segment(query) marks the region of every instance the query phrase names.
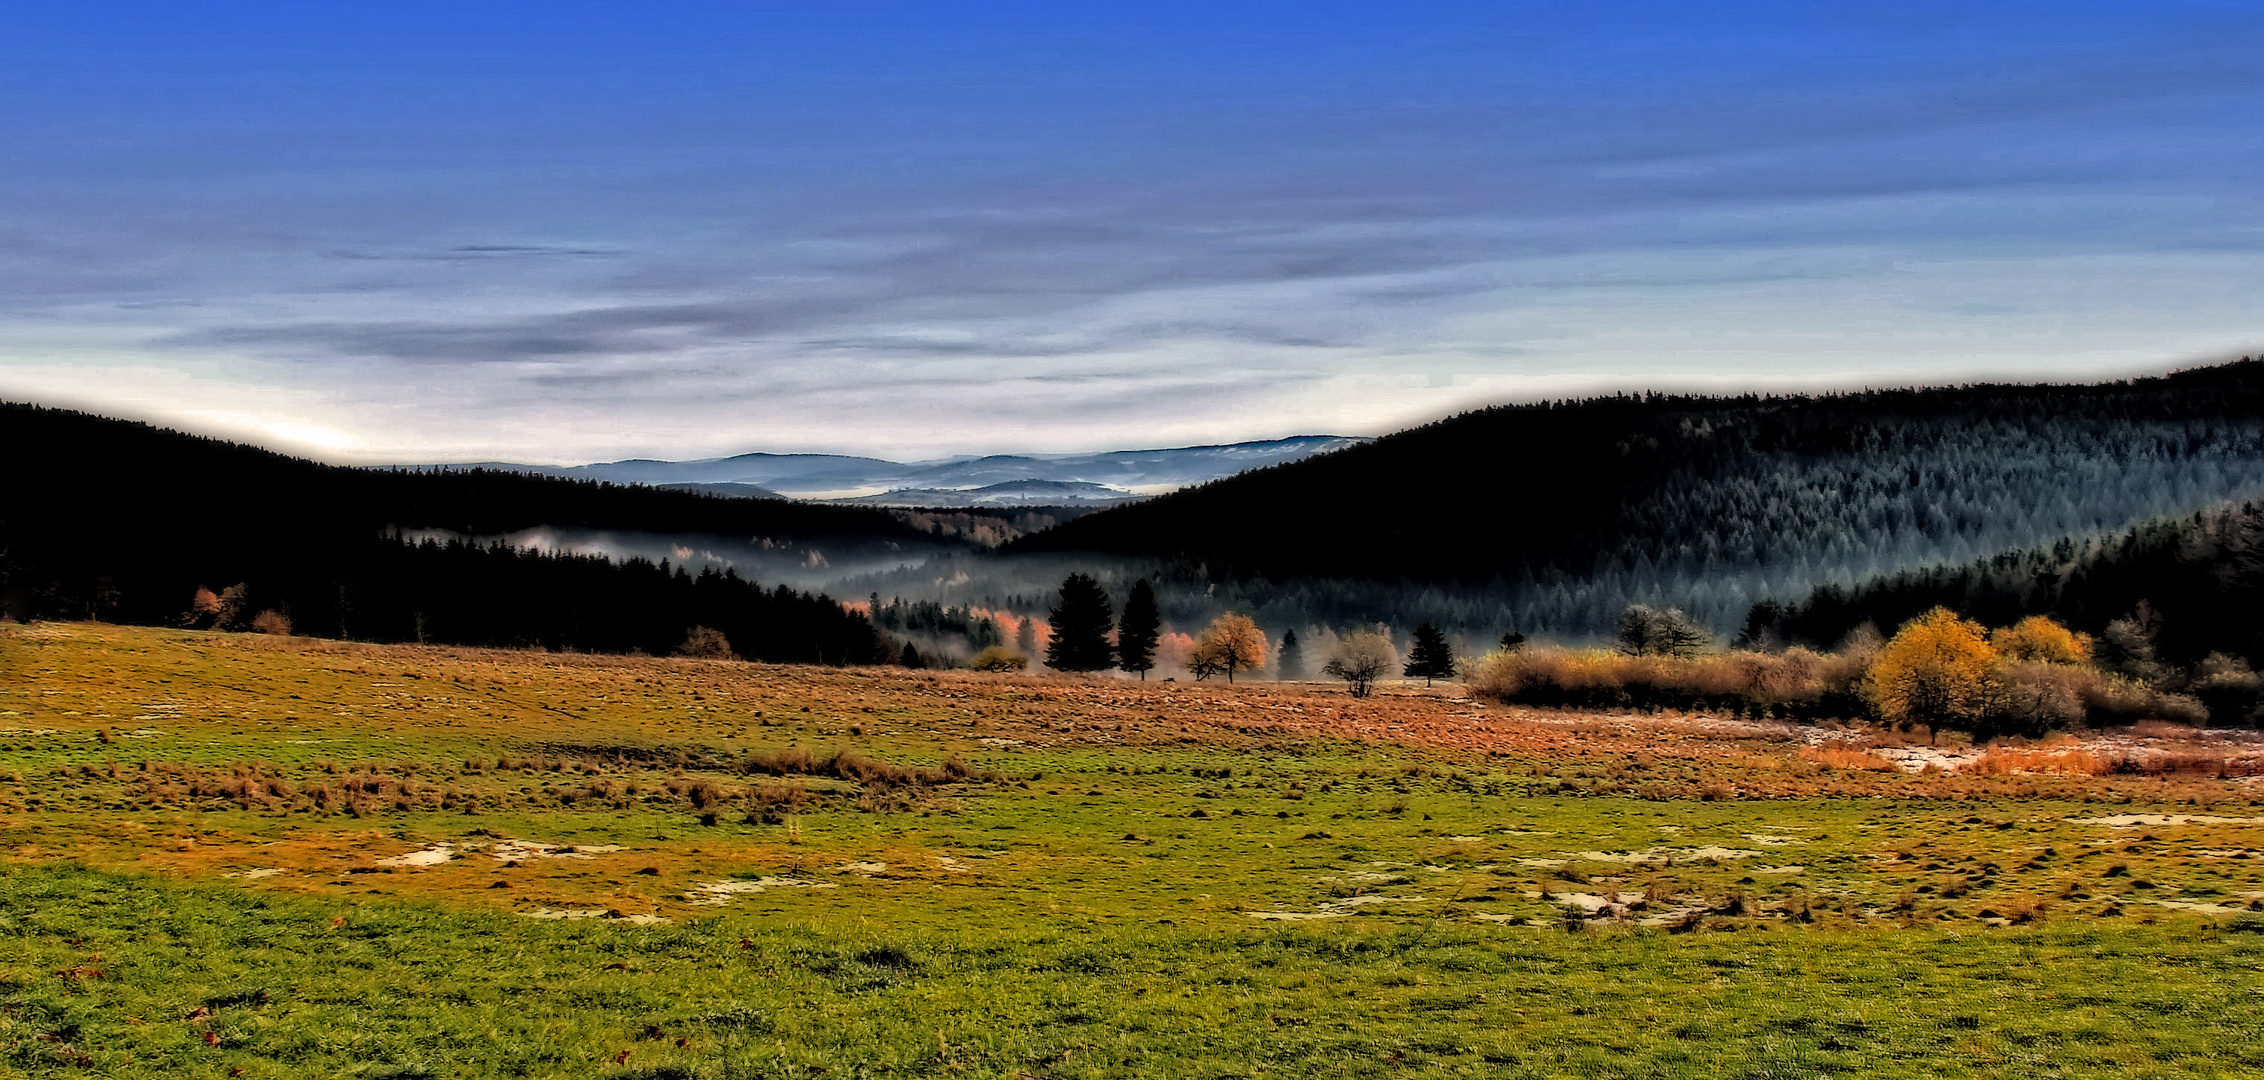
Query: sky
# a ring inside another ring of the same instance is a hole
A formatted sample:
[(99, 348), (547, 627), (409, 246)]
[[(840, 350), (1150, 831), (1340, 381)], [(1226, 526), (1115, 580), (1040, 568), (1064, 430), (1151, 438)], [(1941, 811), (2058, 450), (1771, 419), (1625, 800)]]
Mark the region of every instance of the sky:
[(2264, 351), (2264, 3), (1365, 3), (862, 3), (58, 3), (18, 0), (0, 33), (0, 397), (129, 416), (341, 462), (693, 458), (756, 450), (931, 456), (1187, 445), (1312, 433), (1372, 435), (1490, 403), (1634, 389), (1769, 390), (2125, 377)]

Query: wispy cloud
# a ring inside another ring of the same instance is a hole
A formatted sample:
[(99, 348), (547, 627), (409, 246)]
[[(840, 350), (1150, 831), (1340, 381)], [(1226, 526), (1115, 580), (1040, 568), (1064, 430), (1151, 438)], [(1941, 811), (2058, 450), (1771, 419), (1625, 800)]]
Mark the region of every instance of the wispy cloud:
[[(0, 46), (13, 151), (0, 194), (0, 390), (257, 420), (343, 454), (567, 458), (811, 448), (904, 454), (1213, 441), (1324, 430), (1364, 433), (1480, 401), (1637, 381), (1769, 385), (2129, 368), (2257, 345), (2264, 191), (2264, 15), (2216, 5), (1963, 5), (1939, 12), (1765, 4), (1727, 13), (1647, 4), (1365, 14), (1316, 9), (1265, 23), (1162, 4), (1127, 13), (1030, 12), (999, 22), (979, 4), (885, 40), (816, 12), (756, 28), (733, 11), (655, 6), (626, 28), (583, 12), (530, 38), (469, 8), (428, 44), (283, 26), (301, 50), (254, 48), (158, 10), (126, 36), (33, 21)], [(229, 408), (229, 393), (302, 410)], [(485, 41), (486, 61), (447, 51)]]

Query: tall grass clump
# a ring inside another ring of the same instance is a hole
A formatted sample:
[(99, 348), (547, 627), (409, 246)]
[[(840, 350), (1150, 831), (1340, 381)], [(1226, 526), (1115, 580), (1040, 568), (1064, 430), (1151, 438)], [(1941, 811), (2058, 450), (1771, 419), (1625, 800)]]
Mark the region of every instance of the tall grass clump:
[(1491, 654), (1474, 663), (1465, 680), (1478, 696), (1537, 705), (1584, 708), (1715, 709), (1761, 716), (1807, 719), (1850, 716), (1863, 711), (1854, 687), (1866, 667), (1867, 655), (1857, 649), (1825, 654), (1799, 647), (1774, 653), (1742, 650), (1693, 656), (1633, 655), (1602, 649), (1575, 649), (1542, 645)]

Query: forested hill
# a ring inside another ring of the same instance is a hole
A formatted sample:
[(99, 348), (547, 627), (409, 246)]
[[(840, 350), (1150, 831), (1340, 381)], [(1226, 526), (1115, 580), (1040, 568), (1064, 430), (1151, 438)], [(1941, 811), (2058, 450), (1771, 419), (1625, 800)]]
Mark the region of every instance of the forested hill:
[[(481, 643), (599, 647), (623, 638), (617, 627), (662, 595), (593, 560), (539, 557), (487, 560), (382, 539), (391, 530), (435, 529), (475, 535), (546, 526), (765, 537), (925, 538), (886, 511), (704, 496), (693, 493), (495, 472), (366, 470), (324, 465), (238, 444), (69, 411), (0, 403), (0, 595), (0, 604), (15, 617), (98, 617), (150, 623), (174, 621), (187, 608), (196, 589), (248, 584), (252, 606), (286, 609), (305, 632), (399, 637), (454, 626)], [(735, 582), (698, 591), (701, 611), (727, 593), (757, 606), (778, 604), (781, 617), (844, 641), (868, 631), (832, 626), (825, 609)], [(544, 621), (491, 610), (501, 592), (423, 586), (476, 579), (462, 568), (478, 564), (509, 578), (508, 591), (521, 598), (542, 597), (556, 618)], [(650, 649), (664, 630), (650, 630), (633, 646)], [(581, 638), (550, 628), (579, 622)], [(681, 640), (685, 627), (674, 626), (664, 646)], [(815, 656), (796, 644), (792, 659)], [(586, 612), (557, 614), (579, 602)]]
[(2074, 628), (2097, 635), (2143, 609), (2147, 614), (2132, 621), (2165, 660), (2190, 665), (2213, 651), (2264, 661), (2264, 503), (2226, 504), (2177, 519), (2149, 523), (2118, 534), (2000, 554), (1968, 564), (1909, 570), (1850, 588), (1825, 587), (1796, 605), (1761, 604), (1749, 614), (1745, 637), (1829, 646), (1866, 621), (1890, 633), (1907, 620), (1939, 604), (1991, 626), (2004, 626), (2030, 614), (2047, 614)]
[(391, 470), (328, 466), (255, 447), (72, 411), (0, 402), (0, 452), (8, 455), (7, 495), (22, 508), (5, 510), (9, 517), (40, 525), (51, 510), (58, 525), (90, 514), (153, 523), (167, 512), (208, 513), (225, 504), (231, 521), (275, 527), (363, 529), (387, 525), (487, 534), (541, 525), (732, 535), (871, 535), (909, 538), (920, 535), (886, 511), (779, 501), (724, 498), (661, 488), (480, 469)]
[(1483, 409), (1340, 451), (1087, 516), (1011, 546), (1018, 551), (1082, 551), (1193, 558), (1222, 578), (1333, 578), (1489, 585), (1502, 621), (1564, 634), (1597, 633), (1630, 601), (1678, 603), (1721, 630), (1735, 630), (1753, 601), (1805, 597), (1813, 588), (2105, 531), (2264, 491), (2264, 362), (2248, 360), (2161, 377), (2090, 385), (1986, 385), (1788, 397), (1624, 396)]

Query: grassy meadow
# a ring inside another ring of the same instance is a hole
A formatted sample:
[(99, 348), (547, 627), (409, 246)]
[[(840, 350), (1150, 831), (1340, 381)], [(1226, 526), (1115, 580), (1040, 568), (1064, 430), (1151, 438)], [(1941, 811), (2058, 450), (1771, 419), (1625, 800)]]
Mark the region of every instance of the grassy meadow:
[(2122, 776), (2046, 768), (2065, 748), (2025, 747), (1987, 767), (1895, 769), (1896, 735), (1678, 714), (1631, 716), (1509, 708), (1410, 685), (1361, 701), (1326, 686), (1157, 683), (340, 644), (302, 639), (51, 623), (0, 630), (0, 1076), (1220, 1077), (1225, 1076), (2253, 1076), (2264, 1061), (2264, 788), (2205, 762), (2255, 747), (2199, 733), (2153, 732), (2189, 767)]

